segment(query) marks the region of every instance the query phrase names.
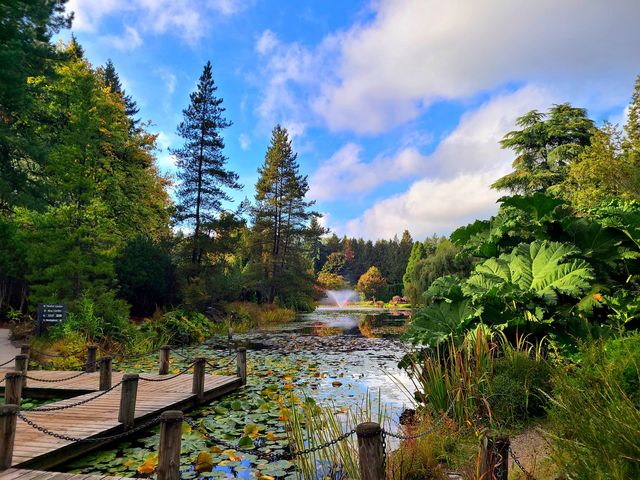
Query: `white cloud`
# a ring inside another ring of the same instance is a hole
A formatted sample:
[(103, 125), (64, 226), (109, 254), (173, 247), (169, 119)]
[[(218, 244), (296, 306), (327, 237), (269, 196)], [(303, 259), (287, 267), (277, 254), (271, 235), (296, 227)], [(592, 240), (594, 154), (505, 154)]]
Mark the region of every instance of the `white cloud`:
[(342, 233), (369, 238), (388, 238), (405, 229), (409, 229), (415, 238), (425, 237), (434, 233), (445, 234), (478, 218), (485, 218), (495, 212), (495, 202), (502, 194), (489, 188), (496, 179), (510, 171), (513, 152), (501, 149), (498, 143), (505, 133), (514, 128), (516, 118), (530, 109), (543, 108), (555, 99), (551, 94), (539, 87), (529, 86), (512, 93), (497, 96), (474, 111), (465, 114), (454, 131), (443, 140), (431, 155), (422, 155), (401, 150), (397, 156), (379, 157), (368, 163), (361, 161), (359, 147), (351, 145), (344, 147), (313, 175), (315, 192), (320, 192), (320, 198), (337, 198), (338, 191), (351, 192), (348, 188), (372, 189), (379, 184), (379, 174), (384, 179), (398, 177), (404, 174), (408, 177), (413, 172), (421, 177), (404, 193), (380, 200), (358, 217), (335, 228)]
[[(626, 81), (637, 73), (638, 64), (630, 60), (640, 57), (640, 30), (636, 25), (640, 12), (640, 3), (636, 0), (621, 0), (613, 2), (570, 0), (540, 0), (532, 2), (498, 0), (447, 2), (436, 0), (381, 0), (375, 3), (376, 15), (372, 22), (356, 25), (340, 35), (340, 63), (336, 72), (337, 80), (324, 86), (322, 94), (314, 103), (314, 108), (333, 129), (350, 129), (360, 132), (379, 132), (414, 118), (439, 99), (459, 99), (512, 82), (527, 81), (564, 85), (568, 91), (584, 88), (583, 92), (595, 91), (602, 96), (614, 95), (618, 102), (628, 88)], [(602, 98), (591, 101), (608, 101)]]
[(177, 82), (177, 78), (175, 74), (167, 70), (163, 69), (158, 71), (160, 77), (164, 83), (168, 94), (171, 95), (175, 92)]
[(421, 164), (427, 159), (412, 147), (402, 149), (396, 154), (390, 157), (379, 155), (368, 163), (362, 160), (362, 147), (354, 143), (347, 143), (335, 153), (316, 170), (311, 178), (309, 197), (319, 200), (332, 200), (344, 197), (346, 191), (351, 196), (361, 193), (367, 193), (386, 182), (415, 176), (425, 169)]
[(124, 51), (131, 51), (142, 45), (143, 41), (136, 28), (129, 26), (124, 26), (125, 30), (122, 35), (111, 35), (103, 36), (102, 40), (114, 48)]
[(615, 2), (572, 0), (540, 0), (533, 2), (496, 0), (444, 2), (440, 0), (372, 0), (373, 19), (356, 23), (346, 30), (330, 33), (318, 45), (280, 44), (265, 55), (265, 78), (275, 75), (264, 88), (259, 114), (294, 118), (305, 123), (325, 124), (333, 130), (348, 130), (367, 134), (383, 132), (416, 118), (437, 101), (471, 98), (482, 92), (492, 92), (509, 84), (534, 83), (553, 87), (567, 100), (605, 110), (626, 102), (638, 65), (633, 60), (640, 57), (640, 30), (636, 25), (640, 12), (640, 3), (636, 0), (619, 0)]
[(239, 140), (240, 148), (245, 151), (249, 149), (251, 145), (251, 141), (250, 137), (246, 134), (242, 133), (241, 135), (240, 133)]
[(274, 32), (268, 29), (261, 34), (255, 45), (255, 49), (259, 54), (263, 55), (270, 52), (279, 44), (279, 40)]
[(215, 16), (229, 17), (238, 13), (248, 6), (251, 0), (98, 0), (70, 0), (66, 8), (66, 12), (74, 11), (74, 19), (73, 28), (78, 31), (95, 32), (106, 18), (117, 15), (134, 23), (137, 32), (170, 33), (177, 35), (188, 43), (195, 43), (206, 34), (214, 20)]

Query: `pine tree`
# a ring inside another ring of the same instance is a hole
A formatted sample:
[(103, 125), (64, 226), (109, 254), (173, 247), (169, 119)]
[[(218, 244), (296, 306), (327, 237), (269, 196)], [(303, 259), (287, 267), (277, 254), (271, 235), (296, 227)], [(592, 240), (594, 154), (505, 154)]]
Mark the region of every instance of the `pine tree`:
[(411, 250), (409, 259), (407, 264), (405, 273), (403, 277), (403, 284), (406, 293), (413, 278), (413, 274), (417, 264), (421, 260), (427, 257), (427, 253), (424, 244), (419, 241), (414, 242)]
[(222, 208), (222, 202), (231, 200), (224, 188), (237, 189), (242, 188), (238, 181), (238, 174), (226, 169), (227, 158), (223, 155), (224, 142), (220, 132), (232, 124), (224, 118), (223, 99), (216, 96), (217, 87), (212, 77), (211, 63), (207, 62), (198, 83), (196, 91), (190, 95), (190, 104), (183, 112), (184, 119), (177, 128), (177, 132), (185, 141), (183, 147), (170, 150), (177, 157), (178, 177), (180, 183), (177, 189), (178, 203), (178, 220), (194, 226), (191, 259), (192, 264), (200, 266), (202, 260), (208, 231)]
[[(301, 248), (309, 235), (318, 235), (309, 226), (309, 222), (319, 214), (310, 210), (315, 202), (306, 200), (306, 195), (309, 189), (307, 177), (300, 174), (297, 156), (294, 152), (286, 129), (278, 125), (273, 130), (270, 144), (265, 156), (264, 164), (258, 171), (260, 176), (256, 185), (255, 205), (253, 210), (255, 239), (258, 243), (266, 279), (266, 298), (271, 304), (277, 296), (286, 295), (287, 289), (294, 286), (304, 292), (303, 281), (309, 283), (313, 278), (311, 265)], [(309, 273), (303, 269), (306, 261), (308, 265)]]
[(141, 120), (134, 117), (139, 113), (139, 108), (130, 95), (127, 95), (122, 86), (119, 76), (111, 59), (108, 59), (103, 71), (104, 81), (106, 85), (110, 88), (113, 93), (120, 95), (125, 105), (125, 113), (131, 120), (132, 124), (132, 128), (135, 128)]

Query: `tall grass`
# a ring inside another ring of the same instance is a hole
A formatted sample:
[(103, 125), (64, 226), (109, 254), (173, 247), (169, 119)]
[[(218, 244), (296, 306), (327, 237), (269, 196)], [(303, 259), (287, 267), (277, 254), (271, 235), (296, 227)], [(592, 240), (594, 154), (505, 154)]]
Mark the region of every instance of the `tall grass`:
[[(289, 442), (293, 451), (301, 451), (328, 443), (354, 428), (361, 422), (376, 422), (389, 429), (389, 425), (380, 396), (373, 400), (368, 394), (360, 406), (349, 409), (338, 410), (334, 408), (317, 406), (313, 400), (307, 399), (301, 408), (292, 408), (292, 413), (288, 421)], [(309, 480), (316, 479), (341, 479), (345, 478), (356, 480), (360, 478), (358, 461), (357, 438), (353, 435), (348, 438), (315, 452), (295, 457), (298, 478)]]
[(598, 343), (582, 348), (580, 366), (570, 371), (559, 371), (553, 378), (554, 391), (549, 412), (552, 428), (549, 434), (552, 441), (552, 457), (569, 479), (581, 479), (586, 478), (618, 480), (640, 478), (640, 335), (636, 335), (604, 344)]

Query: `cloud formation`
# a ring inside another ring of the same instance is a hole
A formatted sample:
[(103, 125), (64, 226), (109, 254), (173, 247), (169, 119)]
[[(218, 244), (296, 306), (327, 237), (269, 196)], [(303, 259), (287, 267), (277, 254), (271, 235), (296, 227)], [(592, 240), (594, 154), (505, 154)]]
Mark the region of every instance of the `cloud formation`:
[(640, 2), (633, 0), (610, 2), (572, 0), (523, 2), (498, 0), (450, 2), (435, 0), (382, 0), (376, 3), (376, 15), (372, 22), (355, 25), (339, 35), (339, 62), (335, 81), (324, 84), (321, 95), (312, 104), (331, 129), (347, 129), (363, 133), (376, 133), (415, 118), (436, 100), (465, 98), (513, 82), (553, 83), (561, 87), (594, 91), (605, 96), (627, 93), (628, 86), (619, 80), (637, 75), (638, 64), (628, 60), (640, 57), (640, 29), (636, 27), (640, 12)]
[[(103, 21), (110, 16), (120, 16), (134, 22), (136, 33), (143, 32), (149, 32), (158, 34), (172, 33), (189, 43), (195, 43), (205, 35), (211, 22), (211, 14), (227, 17), (237, 14), (248, 6), (248, 0), (97, 0), (69, 0), (66, 8), (67, 12), (74, 12), (73, 28), (78, 31), (96, 32)], [(142, 43), (141, 38), (137, 47)]]
[[(464, 225), (477, 218), (486, 218), (496, 211), (495, 202), (502, 194), (491, 189), (490, 185), (498, 178), (510, 171), (514, 153), (500, 148), (498, 143), (505, 133), (514, 128), (516, 118), (531, 109), (545, 109), (555, 98), (542, 88), (529, 86), (512, 93), (499, 95), (475, 110), (464, 115), (455, 130), (446, 137), (432, 154), (409, 156), (406, 172), (415, 171), (421, 177), (411, 185), (406, 192), (377, 202), (356, 218), (334, 228), (343, 234), (373, 238), (389, 238), (408, 227), (414, 238), (424, 238), (434, 233), (447, 234), (457, 227)], [(341, 184), (346, 185), (347, 180), (356, 186), (361, 181), (352, 177), (362, 178), (363, 184), (367, 184), (370, 170), (382, 172), (395, 169), (402, 171), (398, 157), (378, 157), (369, 166), (361, 161), (342, 162), (353, 167), (339, 169), (336, 178), (324, 178), (328, 185)], [(351, 146), (343, 154), (355, 151)], [(335, 192), (327, 187), (326, 191)]]

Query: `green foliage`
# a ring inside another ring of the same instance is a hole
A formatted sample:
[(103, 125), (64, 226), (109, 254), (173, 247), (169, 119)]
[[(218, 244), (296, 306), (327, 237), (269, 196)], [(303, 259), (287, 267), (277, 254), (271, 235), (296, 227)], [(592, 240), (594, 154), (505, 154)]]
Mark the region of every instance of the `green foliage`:
[(342, 276), (345, 272), (346, 262), (346, 258), (344, 252), (332, 252), (328, 257), (325, 263), (322, 268), (321, 272), (324, 273)]
[(349, 288), (350, 286), (349, 282), (345, 278), (340, 275), (323, 271), (318, 274), (317, 281), (322, 288), (326, 290), (341, 290)]
[(589, 478), (626, 479), (640, 477), (640, 405), (640, 345), (639, 338), (636, 334), (629, 337), (612, 340), (605, 343), (596, 343), (581, 347), (580, 366), (567, 371), (559, 371), (553, 378), (554, 393), (551, 399), (549, 414), (553, 427), (550, 433), (552, 440), (552, 457), (569, 478)]
[(590, 141), (595, 128), (592, 120), (588, 118), (585, 109), (572, 107), (566, 103), (552, 106), (547, 114), (533, 110), (517, 119), (517, 125), (523, 129), (507, 133), (501, 142), (502, 147), (514, 150), (517, 156), (513, 163), (514, 172), (508, 174), (495, 182), (493, 188), (517, 193), (530, 194), (537, 192), (553, 191), (565, 179), (567, 167), (576, 160)]
[(129, 242), (115, 259), (115, 269), (122, 297), (130, 303), (133, 315), (150, 315), (157, 307), (165, 307), (176, 299), (176, 270), (171, 258), (165, 250), (148, 238), (144, 237), (137, 237)]
[(184, 140), (184, 146), (170, 151), (177, 157), (178, 179), (181, 181), (176, 192), (179, 199), (177, 217), (180, 222), (185, 222), (194, 228), (192, 242), (191, 263), (200, 265), (206, 252), (206, 240), (213, 232), (213, 224), (222, 208), (222, 202), (232, 200), (222, 188), (235, 189), (241, 188), (237, 174), (226, 169), (227, 158), (223, 155), (224, 143), (222, 131), (232, 124), (223, 117), (225, 110), (222, 106), (223, 99), (216, 96), (217, 87), (213, 80), (211, 63), (207, 62), (199, 79), (197, 90), (190, 94), (190, 104), (183, 112), (183, 121), (178, 125), (177, 132)]
[(358, 280), (356, 288), (365, 298), (378, 298), (386, 294), (387, 286), (387, 282), (377, 267), (371, 266)]
[(496, 359), (493, 368), (493, 377), (491, 381), (491, 395), (489, 399), (493, 420), (501, 425), (512, 427), (529, 419), (541, 416), (547, 403), (547, 395), (551, 390), (550, 380), (552, 369), (547, 362), (539, 358), (532, 358), (528, 352), (514, 351), (507, 355)]
[(305, 199), (309, 189), (307, 177), (300, 173), (296, 154), (293, 150), (287, 130), (278, 124), (273, 130), (270, 144), (265, 156), (264, 165), (258, 170), (259, 178), (256, 185), (255, 204), (252, 209), (253, 219), (251, 257), (260, 263), (260, 269), (253, 270), (253, 274), (259, 274), (255, 286), (260, 298), (270, 303), (277, 301), (279, 305), (294, 308), (308, 308), (317, 294), (313, 289), (314, 279), (313, 245), (320, 232), (316, 227), (310, 229), (310, 221), (319, 215), (311, 209), (315, 202)]

